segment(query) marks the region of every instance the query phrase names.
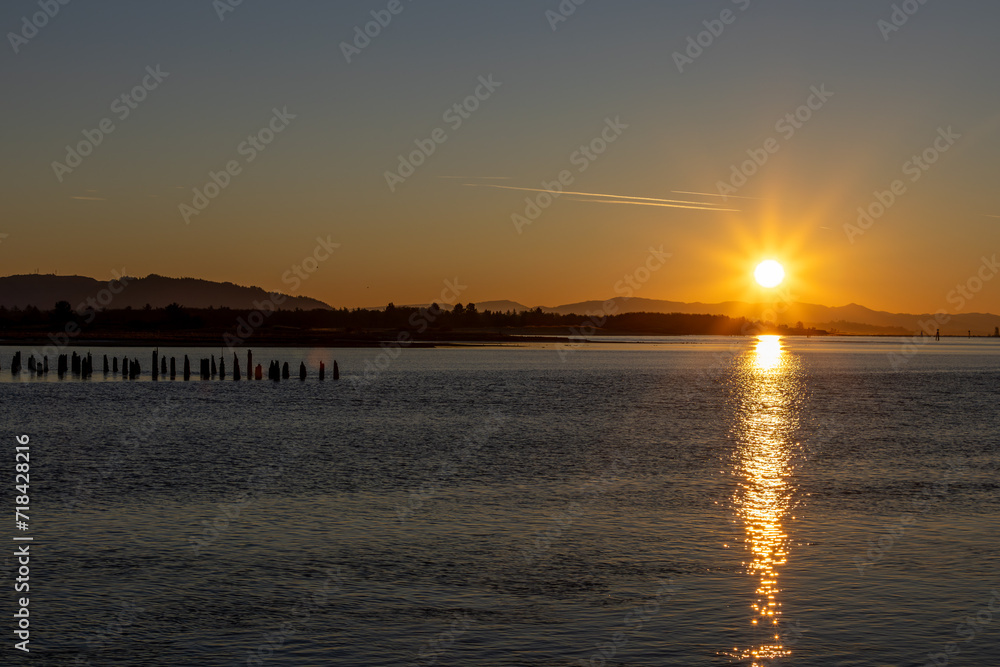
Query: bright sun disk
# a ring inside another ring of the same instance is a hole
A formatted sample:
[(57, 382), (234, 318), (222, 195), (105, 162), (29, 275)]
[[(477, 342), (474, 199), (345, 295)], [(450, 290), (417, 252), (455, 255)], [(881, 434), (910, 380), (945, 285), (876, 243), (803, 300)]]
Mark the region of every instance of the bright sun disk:
[(785, 276), (785, 272), (781, 264), (774, 260), (765, 260), (756, 267), (754, 274), (756, 281), (762, 286), (766, 288), (771, 288), (775, 287), (781, 283)]

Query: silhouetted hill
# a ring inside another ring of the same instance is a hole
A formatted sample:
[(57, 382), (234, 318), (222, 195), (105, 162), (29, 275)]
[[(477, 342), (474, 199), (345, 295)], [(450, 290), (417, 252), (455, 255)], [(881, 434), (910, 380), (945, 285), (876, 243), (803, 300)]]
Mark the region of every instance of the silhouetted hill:
[[(628, 299), (617, 297), (609, 300), (615, 303), (615, 313), (671, 313), (724, 315), (734, 318), (746, 317), (751, 320), (775, 319), (778, 324), (794, 325), (799, 321), (810, 327), (843, 333), (864, 334), (913, 335), (920, 329), (920, 322), (931, 322), (935, 317), (931, 314), (910, 314), (876, 311), (854, 303), (838, 307), (793, 302), (781, 307), (765, 303), (755, 304), (733, 301), (710, 304), (698, 302), (688, 303), (635, 297)], [(978, 335), (991, 334), (1000, 324), (1000, 316), (986, 313), (951, 314), (948, 323), (940, 327), (943, 333), (962, 334), (969, 330)], [(540, 308), (543, 312), (561, 314), (603, 313), (607, 301), (593, 300)], [(492, 301), (476, 304), (480, 310), (521, 311), (535, 309), (512, 301)], [(768, 310), (779, 311), (776, 318), (772, 317)]]
[[(227, 308), (242, 309), (253, 308), (253, 303), (265, 301), (271, 294), (261, 288), (241, 286), (228, 282), (216, 282), (191, 278), (171, 278), (153, 274), (143, 278), (128, 278), (127, 284), (106, 307), (116, 309), (131, 307), (138, 310), (148, 304), (155, 308), (161, 308), (175, 302), (187, 308)], [(43, 310), (51, 310), (57, 301), (66, 300), (75, 308), (89, 298), (94, 298), (109, 285), (105, 282), (86, 277), (31, 274), (0, 277), (0, 306), (9, 308), (34, 306)], [(308, 297), (287, 297), (280, 309), (332, 309), (328, 304)]]

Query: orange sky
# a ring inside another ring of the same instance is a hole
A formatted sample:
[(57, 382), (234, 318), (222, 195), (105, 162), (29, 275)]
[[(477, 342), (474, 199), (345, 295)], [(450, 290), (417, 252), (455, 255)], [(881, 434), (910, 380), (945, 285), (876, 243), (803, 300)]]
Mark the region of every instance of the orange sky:
[[(67, 11), (4, 65), (12, 94), (5, 98), (2, 274), (40, 272), (108, 277), (112, 269), (236, 282), (316, 297), (338, 307), (432, 302), (450, 279), (466, 285), (461, 301), (509, 299), (533, 306), (607, 298), (659, 248), (671, 257), (634, 291), (637, 297), (708, 302), (769, 298), (752, 283), (752, 268), (766, 256), (780, 260), (789, 272), (785, 288), (795, 300), (832, 305), (854, 302), (892, 312), (1000, 312), (1000, 280), (985, 280), (957, 307), (956, 286), (975, 284), (983, 260), (1000, 251), (1000, 206), (995, 181), (1000, 115), (993, 69), (999, 49), (983, 12), (997, 18), (998, 8), (925, 5), (919, 18), (885, 40), (876, 26), (883, 9), (861, 2), (751, 6), (681, 72), (674, 56), (712, 15), (702, 5), (589, 7), (554, 32), (535, 3), (510, 2), (415, 7), (348, 64), (339, 45), (366, 16), (363, 4), (328, 6), (306, 19), (269, 7), (245, 7), (224, 23), (196, 8)], [(78, 166), (59, 175), (55, 166), (107, 117), (116, 125)], [(133, 90), (156, 64), (170, 74), (122, 119), (113, 102)], [(563, 190), (644, 200), (562, 194), (527, 225), (511, 220), (561, 177)], [(314, 251), (317, 236), (342, 244), (296, 287), (284, 277)], [(185, 219), (184, 208), (231, 164), (237, 167), (205, 209)], [(399, 159), (421, 147), (434, 149), (409, 176)], [(880, 199), (891, 204), (863, 230), (857, 224), (859, 207), (878, 212)], [(18, 9), (4, 8), (5, 25), (18, 24)], [(275, 109), (293, 117), (275, 132)], [(252, 135), (274, 140), (248, 151)], [(113, 52), (99, 45), (119, 40)]]

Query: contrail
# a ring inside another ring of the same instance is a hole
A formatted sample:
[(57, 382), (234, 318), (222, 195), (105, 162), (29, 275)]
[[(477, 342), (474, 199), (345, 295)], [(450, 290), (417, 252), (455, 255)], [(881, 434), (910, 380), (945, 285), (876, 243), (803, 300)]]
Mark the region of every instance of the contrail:
[(488, 184), (479, 184), (467, 183), (463, 185), (471, 187), (485, 187), (535, 192), (545, 192), (550, 194), (567, 195), (575, 195), (589, 197), (652, 202), (663, 204), (674, 204), (695, 205), (706, 210), (730, 211), (734, 209), (719, 209), (717, 205), (706, 202), (702, 202), (682, 200), (675, 200), (597, 193), (552, 190)]
[(679, 194), (690, 194), (702, 196), (708, 196), (728, 198), (737, 198), (757, 200), (763, 200), (764, 198), (742, 196), (732, 195), (724, 195), (716, 193), (706, 193), (686, 191), (671, 191)]
[(615, 204), (662, 207), (688, 209), (716, 211), (721, 212), (740, 212), (740, 209), (732, 209), (720, 208), (709, 206), (694, 206), (671, 203), (645, 202), (637, 201), (604, 200), (598, 199), (586, 199), (570, 198), (571, 201), (578, 201), (592, 203)]

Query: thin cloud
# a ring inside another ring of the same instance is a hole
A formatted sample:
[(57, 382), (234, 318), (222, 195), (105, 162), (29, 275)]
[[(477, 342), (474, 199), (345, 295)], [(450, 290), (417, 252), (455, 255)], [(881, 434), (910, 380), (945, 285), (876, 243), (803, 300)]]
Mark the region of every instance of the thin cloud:
[(544, 189), (486, 184), (477, 184), (465, 183), (469, 187), (485, 187), (534, 192), (543, 192), (551, 194), (572, 195), (594, 198), (580, 201), (600, 201), (609, 199), (618, 200), (626, 200), (618, 203), (649, 202), (654, 202), (659, 205), (681, 208), (696, 207), (708, 210), (731, 211), (736, 209), (728, 209), (718, 208), (719, 205), (705, 202), (682, 200), (675, 200), (645, 197), (628, 196), (611, 194), (548, 190)]
[(71, 199), (83, 200), (100, 201), (106, 201), (106, 198), (97, 197), (79, 196), (70, 196)]
[(984, 217), (995, 218), (1000, 219), (1000, 215), (984, 214), (983, 213)]

